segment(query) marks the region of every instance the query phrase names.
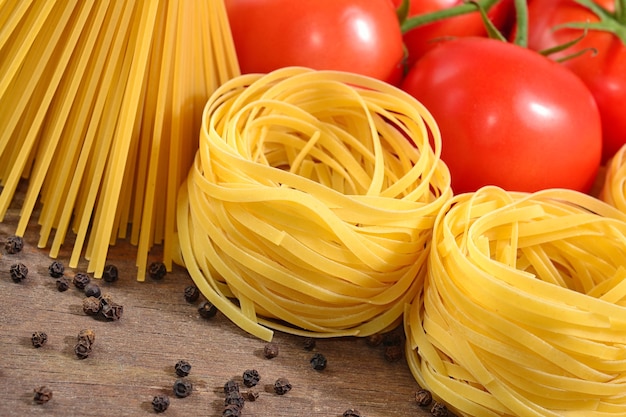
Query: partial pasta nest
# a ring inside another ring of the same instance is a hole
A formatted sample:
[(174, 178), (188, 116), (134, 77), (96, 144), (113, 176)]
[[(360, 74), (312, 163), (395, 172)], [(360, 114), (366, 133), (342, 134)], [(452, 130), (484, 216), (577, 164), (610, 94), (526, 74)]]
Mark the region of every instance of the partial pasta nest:
[(424, 287), (406, 310), (407, 357), (416, 380), (462, 416), (625, 416), (626, 409), (626, 215), (593, 197), (568, 190), (545, 190), (533, 194), (511, 193), (495, 187), (485, 187), (473, 193), (459, 195), (448, 201), (436, 220)]
[(400, 323), (404, 307), (421, 287), (433, 224), (437, 212), (451, 196), (449, 171), (440, 158), (440, 136), (435, 121), (421, 104), (398, 89), (364, 76), (332, 71), (316, 71), (293, 67), (266, 74), (243, 75), (223, 84), (206, 104), (198, 153), (178, 202), (178, 230), (183, 261), (202, 293), (238, 325), (264, 339), (272, 338), (271, 328), (312, 336), (370, 335)]

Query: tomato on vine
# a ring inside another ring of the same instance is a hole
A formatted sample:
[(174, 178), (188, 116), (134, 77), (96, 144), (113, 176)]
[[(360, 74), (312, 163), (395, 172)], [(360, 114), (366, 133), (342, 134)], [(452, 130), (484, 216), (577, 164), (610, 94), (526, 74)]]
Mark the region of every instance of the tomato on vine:
[[(602, 136), (600, 116), (595, 100), (590, 91), (578, 77), (556, 62), (520, 45), (486, 37), (466, 37), (440, 41), (411, 68), (401, 87), (425, 105), (437, 122), (442, 134), (442, 158), (450, 168), (453, 190), (457, 193), (473, 191), (485, 185), (496, 185), (508, 190), (531, 192), (547, 188), (567, 188), (587, 192), (591, 189), (600, 165), (602, 146)], [(520, 32), (516, 38), (519, 44), (524, 44), (526, 32)], [(518, 18), (526, 15), (519, 10)]]
[(532, 0), (529, 4), (529, 32), (528, 45), (531, 49), (544, 50), (579, 39), (573, 46), (548, 56), (558, 61), (569, 55), (575, 55), (567, 59), (561, 60), (562, 64), (582, 79), (594, 96), (599, 108), (602, 121), (603, 137), (603, 161), (610, 159), (626, 142), (626, 0), (597, 0), (593, 1), (561, 0)]
[(404, 54), (400, 26), (395, 10), (389, 0), (226, 0), (225, 3), (237, 54), (242, 73), (267, 72), (286, 66), (303, 66), (315, 69), (329, 69), (355, 72), (397, 84), (402, 74)]

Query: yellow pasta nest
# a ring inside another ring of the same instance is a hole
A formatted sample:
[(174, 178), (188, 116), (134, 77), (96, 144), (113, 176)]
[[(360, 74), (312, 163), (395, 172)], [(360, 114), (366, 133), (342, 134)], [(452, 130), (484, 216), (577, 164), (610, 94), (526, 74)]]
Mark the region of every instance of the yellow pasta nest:
[(626, 144), (616, 153), (608, 163), (606, 167), (606, 171), (603, 185), (601, 190), (600, 197), (602, 200), (624, 212), (626, 212)]
[(205, 108), (198, 153), (179, 197), (177, 217), (183, 263), (204, 295), (239, 326), (268, 341), (273, 329), (314, 336), (369, 335), (386, 329), (401, 322), (404, 306), (419, 291), (435, 216), (451, 195), (449, 171), (440, 158), (440, 134), (432, 117), (422, 105), (398, 89), (378, 81), (353, 74), (292, 67), (265, 74), (244, 75), (226, 82), (212, 95)]
[(474, 193), (459, 195), (448, 201), (436, 220), (424, 287), (405, 312), (408, 361), (417, 381), (461, 416), (626, 416), (626, 215), (597, 199), (570, 190), (547, 190), (532, 194), (508, 193), (496, 187), (486, 187)]

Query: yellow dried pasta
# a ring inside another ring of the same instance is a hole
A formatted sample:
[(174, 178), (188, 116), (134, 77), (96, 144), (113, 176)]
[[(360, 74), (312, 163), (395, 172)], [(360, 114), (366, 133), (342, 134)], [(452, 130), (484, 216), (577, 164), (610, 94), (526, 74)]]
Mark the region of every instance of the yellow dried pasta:
[(605, 174), (604, 180), (599, 197), (604, 201), (613, 206), (626, 213), (626, 145), (620, 148), (607, 164)]
[(405, 93), (384, 83), (354, 74), (289, 67), (266, 74), (241, 75), (223, 84), (209, 100), (205, 108), (198, 153), (178, 200), (178, 230), (183, 262), (203, 294), (238, 325), (265, 340), (272, 339), (272, 329), (321, 337), (373, 334), (400, 323), (405, 305), (421, 287), (427, 250), (436, 213), (451, 196), (449, 171), (440, 158), (441, 139), (436, 123), (424, 107)]
[(626, 215), (597, 199), (571, 190), (552, 189), (529, 194), (507, 192), (497, 187), (485, 187), (473, 193), (457, 195), (444, 206), (436, 220), (424, 287), (404, 312), (408, 362), (416, 380), (461, 416), (626, 416)]

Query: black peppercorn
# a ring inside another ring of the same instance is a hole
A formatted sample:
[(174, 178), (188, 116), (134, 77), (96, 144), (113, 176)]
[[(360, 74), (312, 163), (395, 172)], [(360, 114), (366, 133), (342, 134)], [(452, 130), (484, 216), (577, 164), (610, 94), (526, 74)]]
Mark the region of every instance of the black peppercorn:
[(432, 402), (432, 396), (431, 391), (423, 389), (419, 389), (415, 394), (415, 399), (417, 403), (420, 407), (425, 407), (429, 406)]
[(249, 390), (242, 394), (246, 402), (247, 401), (252, 402), (257, 400), (259, 396), (259, 392)]
[(256, 385), (257, 385), (260, 380), (260, 376), (258, 371), (254, 369), (248, 369), (243, 372), (243, 382), (246, 387), (252, 387)]
[(95, 341), (95, 334), (94, 330), (90, 329), (82, 329), (78, 334), (77, 339), (80, 343), (80, 341), (85, 341), (90, 347)]
[(101, 308), (101, 303), (99, 299), (93, 296), (88, 296), (90, 297), (85, 297), (82, 304), (84, 313), (91, 316), (97, 315), (100, 312)]
[(160, 280), (164, 278), (167, 273), (166, 265), (162, 262), (154, 262), (150, 264), (148, 269), (148, 273), (151, 278), (155, 280)]
[(396, 345), (389, 345), (391, 346), (386, 346), (384, 350), (384, 355), (385, 359), (389, 362), (396, 362), (402, 359), (403, 357), (403, 350), (402, 346)]
[(76, 355), (79, 359), (86, 359), (91, 354), (92, 348), (92, 344), (87, 341), (88, 340), (82, 339), (75, 344), (74, 351)]
[(5, 244), (5, 249), (8, 254), (15, 254), (21, 252), (23, 248), (24, 242), (23, 243), (23, 238), (19, 236), (10, 236), (6, 239)]
[(227, 405), (224, 409), (221, 417), (240, 417), (241, 415), (241, 409), (235, 405), (231, 404)]
[(198, 300), (200, 293), (199, 289), (194, 285), (188, 285), (184, 290), (184, 296), (185, 300), (189, 303), (192, 303)]
[(212, 303), (208, 301), (204, 301), (199, 305), (198, 309), (199, 315), (203, 318), (208, 319), (214, 317), (217, 313), (217, 307), (212, 304)]
[(313, 355), (314, 356), (310, 359), (310, 363), (313, 369), (320, 371), (325, 369), (327, 365), (327, 361), (326, 357), (322, 354), (321, 353), (317, 353)]
[(375, 347), (380, 345), (383, 341), (384, 337), (380, 334), (374, 334), (367, 337), (366, 342), (369, 346)]
[(99, 298), (101, 295), (101, 290), (99, 286), (94, 283), (90, 283), (84, 286), (84, 294), (88, 297), (94, 297)]
[(115, 321), (120, 320), (123, 314), (123, 306), (112, 301), (108, 302), (100, 300), (101, 309), (100, 310), (100, 315), (107, 320), (111, 321)]
[(48, 269), (49, 273), (50, 276), (54, 278), (60, 278), (64, 273), (64, 266), (61, 262), (57, 261), (53, 261), (50, 265)]
[(342, 415), (344, 417), (362, 417), (362, 415), (358, 410), (354, 409), (349, 409), (345, 411), (344, 412)]
[(34, 401), (39, 404), (43, 404), (48, 402), (52, 398), (53, 394), (52, 390), (50, 389), (46, 386), (41, 386), (39, 387), (34, 389)]
[(175, 364), (174, 368), (176, 374), (181, 377), (185, 377), (189, 375), (191, 368), (191, 364), (186, 360), (180, 360)]
[(274, 389), (275, 393), (279, 395), (283, 395), (289, 392), (292, 388), (292, 386), (289, 381), (285, 378), (279, 378), (275, 381), (274, 385)]
[(230, 405), (235, 405), (240, 408), (240, 409), (244, 407), (245, 403), (244, 397), (242, 395), (239, 391), (231, 391), (233, 392), (226, 393), (225, 396), (224, 404), (225, 406)]
[(10, 275), (13, 281), (17, 283), (24, 281), (27, 278), (28, 274), (28, 268), (22, 263), (17, 263), (10, 266)]
[(39, 348), (43, 346), (47, 341), (47, 335), (45, 332), (41, 332), (37, 331), (39, 332), (34, 332), (31, 337), (31, 340), (32, 344), (35, 348)]
[(384, 346), (398, 346), (403, 344), (402, 335), (397, 332), (391, 332), (384, 334), (382, 342)]
[(177, 379), (173, 386), (173, 390), (175, 395), (180, 398), (184, 398), (188, 396), (192, 393), (193, 386), (191, 382), (185, 379)]
[(439, 402), (435, 402), (432, 407), (430, 411), (431, 414), (436, 417), (444, 417), (448, 416), (448, 410), (446, 406), (442, 403)]
[(119, 278), (118, 268), (114, 265), (110, 264), (108, 264), (104, 266), (102, 277), (105, 282), (112, 283), (118, 280)]
[(69, 288), (69, 280), (65, 277), (61, 277), (56, 280), (56, 286), (58, 291), (61, 292), (67, 291)]
[(168, 408), (170, 404), (170, 400), (168, 396), (163, 394), (155, 395), (152, 401), (152, 406), (155, 412), (160, 413), (165, 412)]
[(316, 345), (316, 341), (314, 338), (310, 337), (306, 337), (303, 342), (303, 346), (305, 350), (310, 351), (314, 349)]
[(264, 346), (264, 354), (265, 358), (270, 359), (277, 357), (279, 353), (279, 348), (277, 344), (272, 342), (268, 343)]
[(227, 394), (230, 392), (239, 392), (239, 385), (237, 381), (231, 379), (224, 384), (224, 393)]
[(73, 279), (73, 283), (75, 287), (79, 289), (84, 290), (85, 286), (90, 283), (90, 278), (88, 274), (82, 273), (78, 272), (80, 273), (76, 273)]

